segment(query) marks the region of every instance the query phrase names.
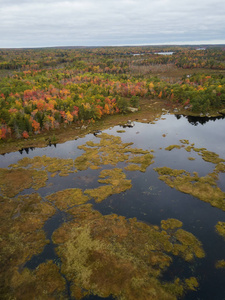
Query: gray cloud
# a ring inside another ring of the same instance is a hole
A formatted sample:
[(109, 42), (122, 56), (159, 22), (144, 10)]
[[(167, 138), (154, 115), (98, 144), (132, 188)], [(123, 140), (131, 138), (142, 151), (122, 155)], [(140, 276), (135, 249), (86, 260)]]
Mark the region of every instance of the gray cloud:
[(66, 1), (58, 0), (0, 0), (0, 47), (26, 47), (76, 45), (110, 45), (133, 44), (186, 43), (190, 43), (195, 41), (200, 43), (204, 41), (208, 43), (214, 42), (225, 43), (225, 5), (223, 0), (207, 0), (203, 1), (189, 0), (180, 1), (176, 0), (153, 0), (149, 1), (145, 0), (88, 0), (70, 0)]

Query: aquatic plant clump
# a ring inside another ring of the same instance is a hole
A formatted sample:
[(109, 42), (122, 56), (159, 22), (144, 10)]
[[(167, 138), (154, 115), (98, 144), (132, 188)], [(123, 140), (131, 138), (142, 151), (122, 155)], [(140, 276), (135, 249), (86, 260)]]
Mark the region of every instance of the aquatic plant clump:
[(188, 160), (193, 161), (196, 159), (193, 157), (188, 157)]
[(219, 155), (214, 152), (205, 150), (202, 150), (200, 153), (200, 154), (202, 157), (202, 159), (208, 162), (215, 163), (213, 164), (218, 164), (222, 162), (225, 162), (225, 160), (219, 157)]
[(215, 229), (216, 227), (216, 232), (220, 235), (225, 239), (225, 222), (222, 222), (220, 221), (216, 224)]
[(157, 168), (153, 169), (159, 174), (159, 179), (163, 181), (168, 185), (173, 188), (177, 189), (177, 190), (194, 196), (203, 201), (210, 203), (213, 206), (225, 210), (225, 194), (218, 186), (217, 188), (216, 182), (213, 176), (208, 175), (204, 177), (199, 177), (197, 172), (193, 172), (193, 175), (192, 175), (184, 170), (179, 170), (173, 169), (166, 167), (160, 167), (162, 168)]
[(165, 150), (170, 151), (176, 148), (176, 149), (180, 149), (182, 147), (179, 145), (171, 145), (167, 147), (166, 146)]
[(215, 265), (215, 266), (217, 269), (222, 268), (224, 268), (225, 270), (225, 260), (218, 260)]
[(183, 144), (187, 144), (188, 145), (189, 144), (189, 140), (185, 139), (181, 139), (180, 142)]
[(27, 167), (30, 169), (35, 169), (40, 170), (44, 168), (47, 171), (54, 174), (53, 176), (55, 176), (58, 172), (60, 177), (61, 176), (67, 176), (71, 173), (75, 172), (73, 159), (65, 159), (54, 157), (48, 157), (45, 155), (41, 156), (37, 156), (33, 158), (26, 157), (18, 161), (16, 164), (10, 165), (10, 167), (17, 168), (21, 168), (21, 167), (25, 168)]
[(0, 264), (1, 272), (0, 277), (1, 283), (0, 294), (7, 299), (14, 298), (11, 289), (11, 281), (16, 271), (34, 255), (42, 252), (44, 246), (49, 242), (46, 238), (45, 233), (42, 228), (45, 221), (55, 213), (55, 209), (50, 204), (43, 202), (41, 196), (38, 194), (32, 194), (28, 195), (25, 195), (12, 199), (5, 197), (0, 197), (1, 206), (0, 215), (0, 226), (2, 231), (0, 243)]
[[(225, 163), (224, 165), (225, 160), (219, 157), (220, 156), (216, 153), (211, 151), (209, 151), (205, 148), (196, 148), (194, 145), (194, 144), (189, 145), (189, 141), (184, 139), (179, 141), (184, 145), (170, 145), (164, 149), (170, 151), (176, 148), (177, 149), (181, 149), (185, 144), (188, 145), (184, 149), (188, 152), (194, 151), (195, 152), (202, 157), (202, 159), (206, 161), (206, 162), (210, 162), (217, 165), (215, 169), (216, 172), (225, 172)], [(188, 159), (190, 160), (194, 160), (194, 158), (189, 157)]]
[(89, 197), (84, 195), (82, 190), (77, 188), (73, 188), (75, 189), (67, 189), (60, 191), (57, 192), (50, 195), (46, 196), (46, 199), (54, 203), (57, 207), (58, 208), (62, 210), (66, 210), (76, 205), (78, 205), (86, 203), (89, 199)]
[(102, 170), (99, 176), (99, 178), (104, 178), (97, 181), (100, 183), (104, 183), (108, 185), (101, 186), (97, 188), (84, 190), (84, 193), (89, 195), (89, 196), (94, 198), (96, 202), (100, 202), (104, 200), (111, 195), (116, 194), (118, 194), (127, 190), (131, 188), (132, 187), (131, 180), (127, 180), (125, 173), (121, 170), (123, 169), (116, 168), (114, 169), (106, 170)]
[(184, 260), (189, 261), (193, 260), (194, 257), (202, 258), (206, 255), (201, 247), (201, 244), (195, 236), (189, 232), (186, 231), (182, 229), (178, 229), (175, 234), (174, 236), (180, 243), (174, 245), (173, 252), (174, 255), (178, 255), (182, 256)]
[(13, 197), (25, 189), (32, 188), (36, 190), (40, 188), (45, 186), (46, 184), (47, 179), (48, 179), (46, 171), (42, 170), (38, 171), (39, 170), (33, 170), (20, 168), (16, 169), (11, 169), (1, 168), (0, 171), (0, 183), (1, 193), (5, 196), (9, 197)]
[[(117, 136), (109, 135), (105, 133), (98, 135), (100, 139), (99, 143), (94, 143), (93, 141), (89, 141), (84, 145), (77, 147), (85, 152), (82, 155), (75, 159), (75, 165), (78, 170), (85, 170), (89, 168), (94, 169), (99, 168), (103, 165), (109, 165), (116, 166), (120, 162), (124, 162), (128, 164), (132, 163), (136, 165), (135, 170), (139, 170), (144, 172), (149, 165), (153, 163), (154, 156), (146, 150), (131, 147), (132, 143), (122, 143), (121, 138)], [(129, 169), (129, 164), (126, 170), (134, 170), (131, 168)]]
[(128, 160), (128, 163), (133, 163), (124, 168), (129, 171), (135, 171), (140, 170), (138, 171), (145, 172), (147, 168), (147, 167), (154, 163), (153, 159), (154, 157), (154, 155), (147, 153), (148, 154), (144, 154), (141, 156), (140, 157), (136, 156)]
[[(182, 295), (189, 289), (194, 290), (198, 285), (197, 280), (193, 278), (164, 283), (160, 279), (163, 272), (172, 262), (172, 254), (179, 255), (186, 259), (188, 251), (192, 257), (204, 257), (204, 252), (199, 241), (190, 233), (183, 230), (186, 234), (182, 234), (182, 237), (177, 233), (182, 224), (179, 220), (172, 219), (163, 222), (163, 228), (145, 224), (134, 219), (129, 219), (115, 214), (103, 216), (100, 212), (93, 210), (91, 204), (86, 204), (71, 209), (70, 212), (75, 218), (68, 223), (65, 223), (53, 233), (53, 242), (58, 245), (57, 252), (62, 261), (62, 271), (65, 276), (71, 283), (71, 295), (77, 299), (82, 299), (85, 295), (93, 294), (103, 297), (107, 297), (111, 295), (117, 299), (177, 299), (177, 297)], [(174, 249), (180, 245), (185, 245), (184, 253), (182, 247), (179, 253), (175, 253)], [(195, 240), (195, 245), (191, 242)]]
[(183, 226), (183, 223), (180, 221), (176, 219), (171, 219), (173, 218), (166, 220), (162, 220), (161, 223), (161, 228), (168, 231), (169, 230), (175, 230), (173, 229), (179, 228)]
[(16, 299), (28, 299), (26, 300), (33, 299), (65, 299), (65, 279), (61, 275), (59, 271), (59, 267), (52, 261), (48, 261), (45, 263), (40, 264), (35, 270), (30, 270), (26, 268), (21, 272), (16, 271), (13, 275), (11, 283), (11, 288)]

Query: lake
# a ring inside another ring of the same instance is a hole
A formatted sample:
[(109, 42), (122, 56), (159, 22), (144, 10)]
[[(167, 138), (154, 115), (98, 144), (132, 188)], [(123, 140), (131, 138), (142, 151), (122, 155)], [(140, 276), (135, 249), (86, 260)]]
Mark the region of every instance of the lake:
[(163, 55), (171, 55), (175, 52), (170, 51), (172, 52), (158, 52), (154, 54)]
[[(182, 299), (224, 300), (225, 290), (225, 268), (216, 268), (216, 264), (225, 259), (225, 239), (215, 229), (219, 222), (225, 222), (224, 202), (225, 180), (225, 171), (223, 167), (225, 156), (225, 120), (221, 118), (208, 119), (165, 114), (153, 124), (135, 122), (133, 127), (116, 126), (95, 134), (90, 134), (76, 140), (43, 148), (24, 149), (23, 151), (2, 155), (0, 159), (1, 168), (7, 168), (13, 164), (13, 170), (28, 172), (35, 180), (22, 188), (14, 184), (18, 192), (13, 193), (12, 188), (5, 183), (3, 195), (11, 198), (20, 195), (22, 200), (20, 208), (16, 207), (16, 213), (11, 216), (13, 227), (17, 221), (15, 230), (24, 230), (27, 218), (36, 215), (36, 208), (27, 215), (29, 208), (23, 209), (25, 195), (37, 192), (40, 196), (38, 211), (40, 218), (32, 222), (33, 230), (39, 232), (43, 227), (48, 243), (43, 242), (43, 247), (37, 250), (35, 243), (28, 249), (29, 257), (20, 260), (12, 253), (12, 271), (17, 265), (22, 275), (16, 274), (20, 279), (12, 281), (16, 296), (25, 286), (28, 290), (38, 280), (41, 269), (40, 265), (52, 260), (54, 264), (51, 268), (59, 268), (58, 280), (60, 288), (55, 292), (49, 291), (57, 300), (60, 294), (69, 299), (81, 299), (114, 299), (112, 295), (116, 298), (133, 299), (142, 297), (142, 292), (148, 294), (152, 288), (157, 295), (163, 295), (164, 291), (173, 291), (166, 299), (174, 299), (171, 295), (178, 297), (185, 291)], [(143, 283), (146, 278), (154, 278), (151, 289)], [(202, 181), (208, 191), (205, 195), (202, 189)], [(62, 282), (66, 282), (66, 292), (61, 289)], [(27, 286), (28, 277), (36, 278)], [(26, 241), (30, 231), (26, 228), (26, 237), (21, 241)], [(27, 278), (23, 272), (24, 268), (30, 272)], [(173, 283), (166, 288), (158, 284)], [(118, 284), (117, 278), (124, 284), (126, 278), (127, 285)], [(83, 290), (95, 291), (86, 295)], [(170, 218), (174, 223), (163, 223)], [(137, 292), (131, 285), (140, 287)], [(175, 175), (174, 170), (184, 171)], [(128, 289), (122, 295), (120, 289)], [(44, 182), (45, 171), (48, 176)], [(4, 176), (10, 176), (5, 170)], [(188, 278), (196, 278), (191, 282)], [(195, 280), (199, 283), (196, 287)], [(15, 242), (9, 241), (10, 245)], [(133, 281), (129, 282), (131, 276)]]

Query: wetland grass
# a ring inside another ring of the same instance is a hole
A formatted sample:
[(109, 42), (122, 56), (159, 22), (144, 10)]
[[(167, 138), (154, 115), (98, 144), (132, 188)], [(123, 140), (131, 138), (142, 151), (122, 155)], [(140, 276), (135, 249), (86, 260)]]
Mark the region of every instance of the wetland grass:
[[(203, 257), (204, 253), (201, 244), (192, 234), (181, 229), (182, 223), (178, 220), (173, 219), (162, 222), (162, 228), (155, 226), (145, 224), (134, 219), (127, 219), (116, 214), (103, 216), (97, 211), (93, 210), (91, 204), (86, 204), (71, 209), (70, 213), (74, 216), (74, 220), (64, 224), (57, 230), (53, 233), (53, 240), (57, 245), (57, 252), (62, 261), (62, 271), (66, 278), (72, 282), (71, 288), (72, 296), (76, 297), (80, 299), (85, 296), (91, 294), (95, 294), (101, 297), (107, 297), (111, 295), (117, 299), (177, 299), (178, 296), (182, 295), (188, 290), (194, 290), (198, 285), (197, 280), (192, 277), (185, 280), (175, 280), (175, 282), (162, 282), (160, 278), (163, 272), (172, 262), (172, 255), (178, 255), (191, 263), (191, 260)], [(179, 244), (181, 246), (178, 251)]]
[(0, 213), (0, 224), (2, 232), (0, 243), (0, 263), (1, 271), (0, 278), (1, 282), (0, 293), (3, 299), (15, 299), (16, 291), (13, 286), (13, 279), (15, 275), (22, 267), (33, 255), (41, 253), (45, 245), (49, 242), (46, 238), (45, 232), (42, 228), (45, 221), (55, 213), (55, 209), (47, 203), (43, 202), (39, 194), (32, 194), (28, 195), (25, 195), (14, 198), (0, 197), (1, 208)]

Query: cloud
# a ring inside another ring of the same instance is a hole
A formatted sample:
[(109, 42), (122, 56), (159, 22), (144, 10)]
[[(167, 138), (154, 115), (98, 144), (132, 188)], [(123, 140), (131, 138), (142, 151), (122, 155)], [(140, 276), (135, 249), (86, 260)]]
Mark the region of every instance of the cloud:
[(225, 6), (223, 0), (207, 0), (203, 1), (186, 0), (182, 1), (174, 0), (153, 0), (149, 1), (143, 0), (81, 0), (83, 1), (71, 0), (66, 1), (58, 0), (19, 0), (0, 0), (0, 9), (1, 13), (0, 24), (0, 47), (29, 47), (67, 45), (111, 45), (120, 44), (163, 43), (172, 41), (177, 42), (205, 41), (216, 40), (225, 40), (224, 36), (225, 28)]

